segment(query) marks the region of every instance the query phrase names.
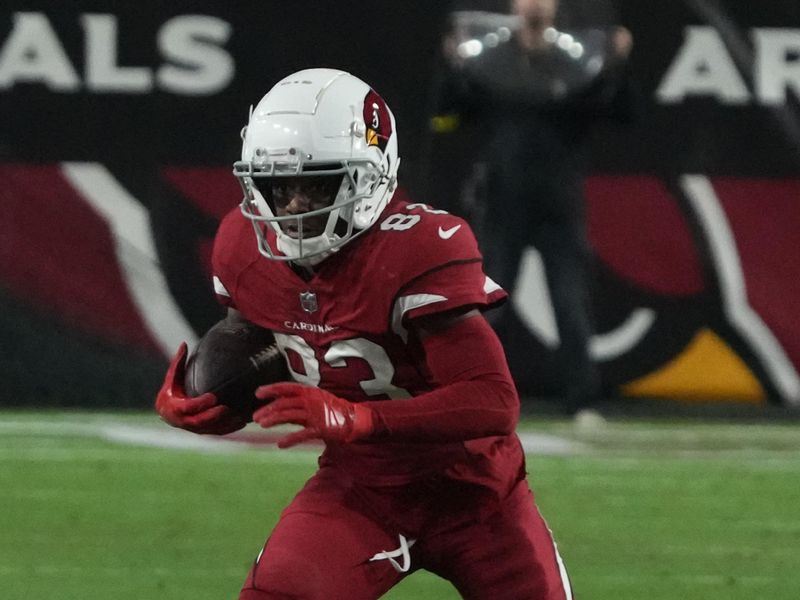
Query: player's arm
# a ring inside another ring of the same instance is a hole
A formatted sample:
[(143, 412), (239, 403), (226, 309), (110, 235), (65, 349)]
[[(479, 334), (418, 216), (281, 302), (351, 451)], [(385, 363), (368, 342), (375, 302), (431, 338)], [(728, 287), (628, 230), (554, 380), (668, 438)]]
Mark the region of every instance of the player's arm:
[(518, 395), (508, 367), (503, 348), (493, 329), (478, 310), (474, 309), (465, 312), (435, 314), (414, 320), (410, 323), (419, 336), (425, 351), (426, 363), (437, 386), (434, 390), (400, 402), (364, 402), (374, 413), (374, 435), (407, 440), (432, 441), (454, 441), (512, 433), (518, 421), (520, 404)]
[(456, 441), (512, 433), (517, 422), (519, 413), (519, 399), (509, 372), (502, 347), (493, 330), (477, 310), (464, 312), (429, 316), (412, 321), (412, 326), (419, 335), (426, 354), (426, 361), (438, 388), (410, 399), (395, 402), (373, 401), (354, 403), (337, 397), (322, 389), (294, 384), (276, 384), (260, 388), (255, 395), (272, 402), (254, 413), (253, 419), (265, 428), (284, 422), (299, 424), (304, 428), (281, 439), (278, 446), (287, 447), (308, 439), (321, 438), (330, 441), (349, 442), (374, 439), (389, 439), (411, 441)]
[[(236, 415), (226, 406), (219, 404), (213, 392), (194, 397), (188, 395), (184, 385), (187, 351), (187, 343), (182, 343), (170, 364), (163, 383), (156, 397), (155, 408), (162, 419), (170, 425), (196, 433), (223, 435), (240, 429), (248, 423), (240, 416)], [(240, 322), (245, 319), (236, 309), (229, 307), (225, 320)]]

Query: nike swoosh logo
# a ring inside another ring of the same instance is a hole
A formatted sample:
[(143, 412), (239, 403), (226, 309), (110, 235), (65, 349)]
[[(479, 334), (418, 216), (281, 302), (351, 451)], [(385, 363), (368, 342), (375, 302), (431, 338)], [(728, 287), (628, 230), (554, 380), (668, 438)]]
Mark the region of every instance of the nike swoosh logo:
[(344, 415), (338, 411), (326, 406), (325, 409), (325, 418), (326, 426), (331, 427), (340, 427), (344, 426), (346, 421)]
[(438, 230), (438, 235), (439, 233), (440, 238), (445, 240), (449, 239), (461, 228), (461, 224), (460, 224), (445, 230), (440, 226)]

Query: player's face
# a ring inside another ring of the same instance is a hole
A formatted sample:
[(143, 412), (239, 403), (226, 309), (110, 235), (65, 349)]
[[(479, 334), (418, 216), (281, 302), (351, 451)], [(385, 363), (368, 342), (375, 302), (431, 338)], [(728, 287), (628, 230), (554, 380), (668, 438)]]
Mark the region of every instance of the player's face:
[(520, 16), (532, 26), (550, 25), (554, 21), (558, 6), (557, 0), (512, 0), (511, 5), (512, 13)]
[[(275, 214), (279, 217), (300, 215), (330, 206), (338, 192), (341, 176), (312, 176), (310, 177), (279, 177), (273, 178), (270, 184), (271, 197)], [(303, 219), (302, 224), (303, 229), (302, 234), (304, 238), (314, 237), (322, 234), (328, 219), (327, 213)], [(300, 234), (298, 221), (288, 220), (280, 222), (280, 227), (284, 233), (294, 238), (298, 238)]]

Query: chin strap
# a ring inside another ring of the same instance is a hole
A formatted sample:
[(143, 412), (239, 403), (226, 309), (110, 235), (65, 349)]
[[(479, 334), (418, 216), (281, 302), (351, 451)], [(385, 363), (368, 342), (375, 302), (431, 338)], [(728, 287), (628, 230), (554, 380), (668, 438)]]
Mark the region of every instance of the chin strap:
[[(401, 534), (398, 535), (400, 543), (399, 548), (391, 551), (383, 551), (374, 555), (369, 561), (388, 560), (397, 571), (401, 573), (405, 573), (409, 571), (411, 566), (411, 559), (409, 550), (414, 544), (416, 540), (407, 538)], [(394, 559), (397, 557), (402, 557), (402, 563)]]

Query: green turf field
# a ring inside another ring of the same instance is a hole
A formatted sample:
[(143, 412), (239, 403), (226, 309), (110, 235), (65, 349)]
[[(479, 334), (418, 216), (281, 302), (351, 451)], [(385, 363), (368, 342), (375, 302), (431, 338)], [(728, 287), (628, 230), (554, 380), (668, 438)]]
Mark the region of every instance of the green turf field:
[[(203, 439), (165, 427), (154, 416), (41, 412), (0, 412), (0, 597), (4, 600), (206, 600), (235, 599), (243, 578), (283, 506), (315, 468), (315, 450), (283, 451), (226, 444), (190, 447)], [(530, 448), (529, 469), (540, 507), (555, 534), (578, 600), (793, 599), (800, 598), (800, 424), (735, 425), (692, 422), (612, 422), (602, 429), (583, 431), (566, 421), (524, 422), (521, 429)], [(409, 578), (385, 598), (451, 600), (459, 597), (449, 584), (425, 572)], [(157, 447), (167, 441), (176, 448)]]

